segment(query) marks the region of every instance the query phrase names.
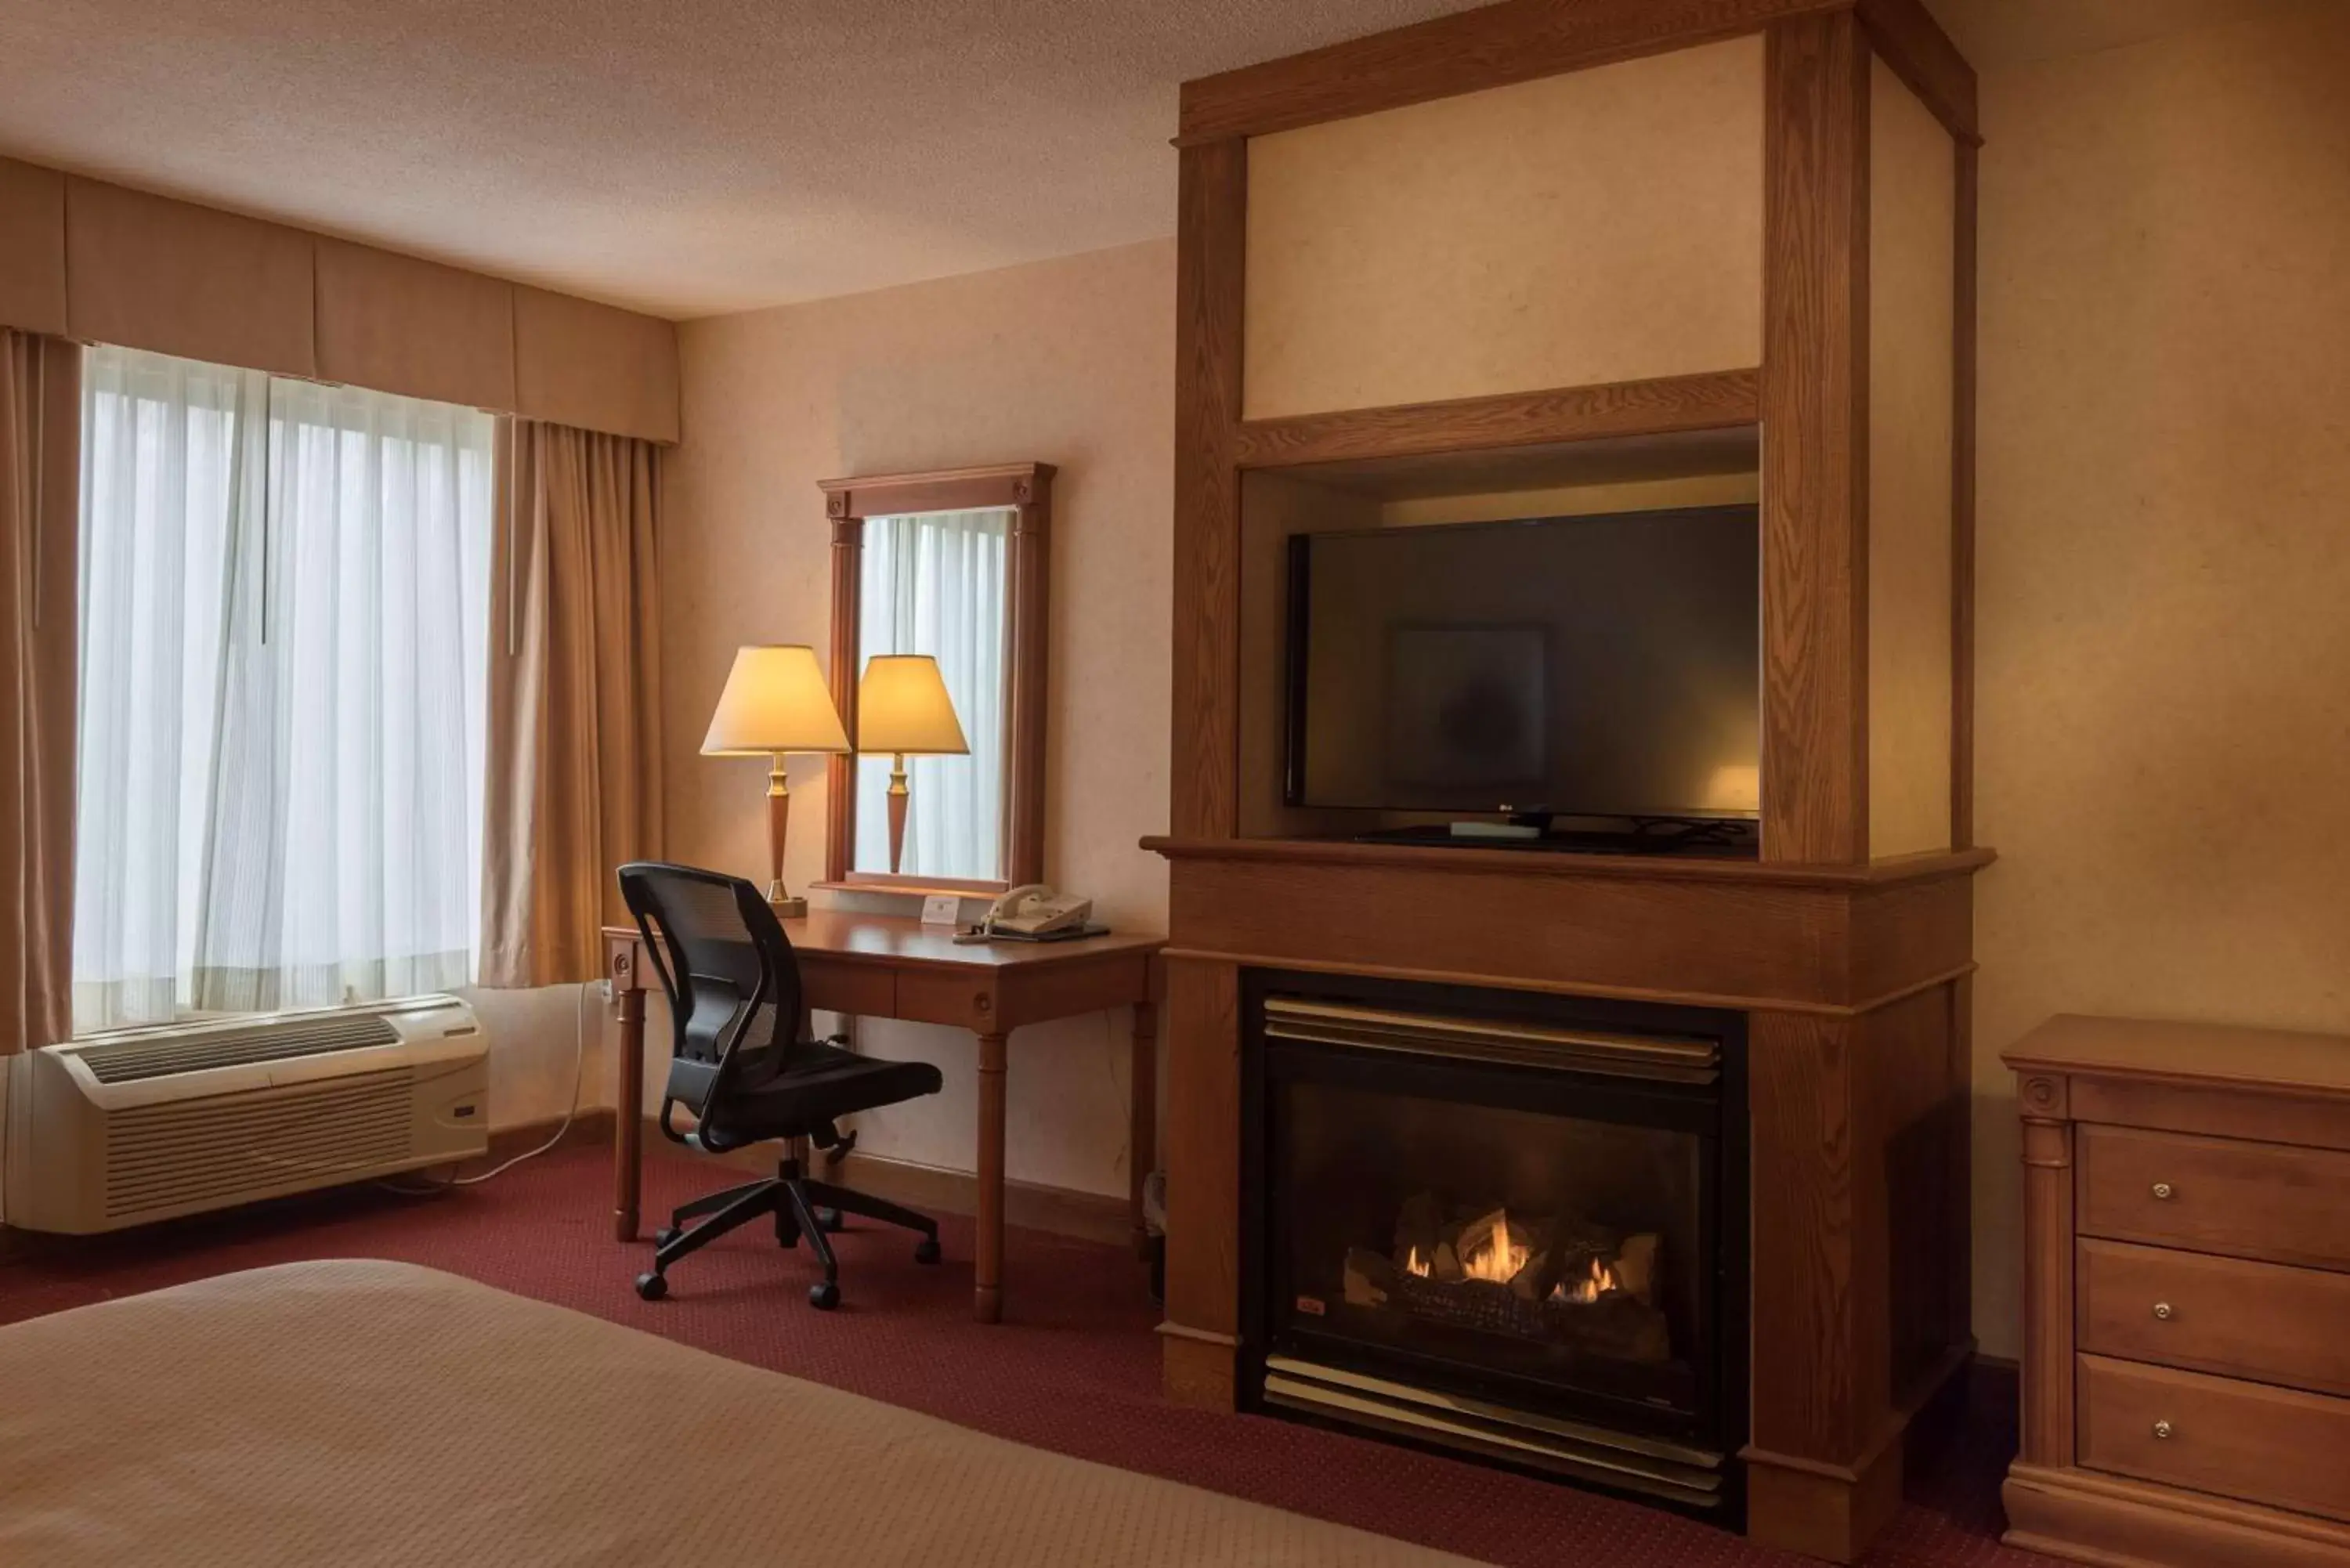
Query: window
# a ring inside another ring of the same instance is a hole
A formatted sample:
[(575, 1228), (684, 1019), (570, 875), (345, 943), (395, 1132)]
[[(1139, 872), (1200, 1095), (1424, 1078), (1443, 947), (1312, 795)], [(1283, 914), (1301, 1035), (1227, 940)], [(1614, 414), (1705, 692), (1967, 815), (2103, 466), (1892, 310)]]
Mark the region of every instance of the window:
[(494, 420), (475, 410), (101, 347), (89, 352), (85, 371), (75, 1006), (77, 1030), (206, 1012), (339, 1003), (471, 983), (479, 945), (482, 804)]
[[(1005, 810), (1006, 576), (1012, 508), (870, 516), (864, 524), (859, 588), (859, 669), (876, 654), (917, 653), (934, 657), (971, 753), (967, 755), (907, 756), (910, 798), (900, 872), (910, 877), (1001, 880)], [(870, 754), (858, 757), (855, 870), (876, 873), (889, 869), (887, 790), (893, 758)]]

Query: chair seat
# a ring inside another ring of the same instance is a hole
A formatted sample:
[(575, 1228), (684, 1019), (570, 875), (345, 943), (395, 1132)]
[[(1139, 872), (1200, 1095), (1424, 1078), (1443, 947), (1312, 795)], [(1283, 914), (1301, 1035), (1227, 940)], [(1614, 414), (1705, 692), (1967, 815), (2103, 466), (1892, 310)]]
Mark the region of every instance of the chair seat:
[(940, 1071), (930, 1064), (890, 1061), (862, 1055), (819, 1042), (805, 1042), (781, 1048), (769, 1046), (738, 1054), (740, 1077), (730, 1086), (712, 1131), (723, 1141), (733, 1143), (803, 1136), (819, 1131), (839, 1116), (941, 1092), (943, 1081)]

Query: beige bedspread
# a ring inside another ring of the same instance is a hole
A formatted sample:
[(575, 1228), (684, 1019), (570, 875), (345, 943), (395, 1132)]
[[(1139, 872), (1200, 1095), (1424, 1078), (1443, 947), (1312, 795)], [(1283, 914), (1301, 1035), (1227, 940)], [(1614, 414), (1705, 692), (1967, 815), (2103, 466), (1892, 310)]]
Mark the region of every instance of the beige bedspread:
[(352, 1261), (295, 1264), (219, 1278), (0, 1328), (0, 1564), (19, 1568), (140, 1564), (414, 1564), (537, 1568), (542, 1565), (915, 1564), (1002, 1568), (1077, 1565), (1435, 1568), (1465, 1561), (1179, 1484), (1045, 1452), (412, 1265)]

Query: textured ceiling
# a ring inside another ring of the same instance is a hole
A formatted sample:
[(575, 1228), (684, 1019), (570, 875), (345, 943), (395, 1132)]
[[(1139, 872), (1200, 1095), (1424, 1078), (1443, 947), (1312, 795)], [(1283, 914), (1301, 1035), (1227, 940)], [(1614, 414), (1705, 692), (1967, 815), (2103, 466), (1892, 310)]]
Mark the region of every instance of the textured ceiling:
[(0, 0), (0, 151), (681, 317), (848, 292), (1162, 236), (1173, 232), (1175, 89), (1182, 79), (1460, 9), (1477, 0)]
[[(1183, 79), (1475, 5), (1478, 0), (0, 0), (0, 151), (680, 317), (853, 292), (1149, 238), (1173, 231), (1175, 87)], [(1929, 0), (1984, 66), (2114, 44), (2262, 10), (2282, 0)]]
[(1928, 5), (1979, 71), (1990, 71), (2053, 57), (2120, 47), (2199, 27), (2256, 20), (2318, 4), (2340, 4), (2343, 0), (1927, 0)]

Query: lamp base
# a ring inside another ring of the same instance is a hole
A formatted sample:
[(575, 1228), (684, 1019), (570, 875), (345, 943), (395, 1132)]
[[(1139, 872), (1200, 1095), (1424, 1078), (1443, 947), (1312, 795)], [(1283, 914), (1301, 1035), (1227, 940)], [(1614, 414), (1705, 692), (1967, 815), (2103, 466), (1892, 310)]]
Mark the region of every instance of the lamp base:
[(807, 900), (803, 897), (786, 895), (779, 883), (770, 887), (768, 893), (768, 901), (779, 919), (806, 919), (809, 910)]

